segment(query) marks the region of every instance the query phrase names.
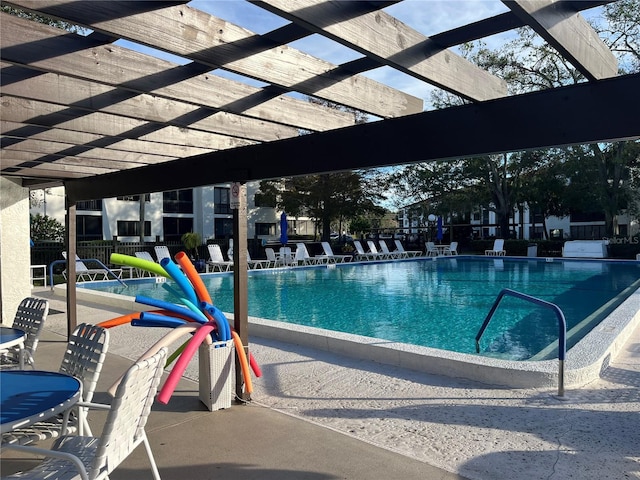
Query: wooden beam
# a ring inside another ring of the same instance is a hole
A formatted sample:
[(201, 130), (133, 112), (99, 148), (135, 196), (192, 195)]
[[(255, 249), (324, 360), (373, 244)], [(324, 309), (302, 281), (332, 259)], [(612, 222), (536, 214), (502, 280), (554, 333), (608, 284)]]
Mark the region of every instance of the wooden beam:
[[(355, 121), (353, 115), (289, 97), (274, 98), (264, 90), (214, 75), (206, 68), (190, 65), (183, 66), (113, 45), (96, 45), (85, 37), (71, 34), (61, 35), (58, 29), (6, 14), (0, 14), (3, 33), (0, 37), (0, 57), (6, 62), (48, 72), (53, 72), (113, 87), (137, 94), (152, 94), (154, 99), (158, 97), (259, 119), (263, 122), (255, 128), (255, 134), (272, 129), (276, 138), (286, 138), (297, 135), (297, 127), (318, 131), (350, 125)], [(109, 98), (98, 98), (92, 100), (104, 109), (109, 103)], [(115, 100), (125, 101), (120, 90)], [(251, 134), (245, 134), (245, 138), (253, 138)], [(251, 122), (246, 122), (246, 128), (251, 127)], [(264, 122), (272, 122), (280, 125), (272, 125)]]
[(640, 138), (640, 124), (635, 119), (635, 112), (640, 111), (640, 73), (609, 79), (434, 111), (285, 140), (214, 153), (124, 172), (66, 183), (67, 194), (78, 200), (82, 200), (206, 185), (231, 181), (244, 181), (449, 159), (594, 142), (606, 142)]
[[(104, 113), (72, 109), (59, 105), (8, 96), (3, 96), (2, 101), (2, 119), (8, 121), (46, 127), (51, 127), (111, 137), (118, 139), (137, 139), (146, 141), (204, 148), (210, 150), (217, 150), (247, 145), (253, 143), (246, 140), (209, 133), (204, 131), (167, 126)], [(7, 132), (7, 134), (19, 135), (19, 132)]]
[(504, 4), (508, 7), (524, 22), (532, 28), (554, 48), (566, 58), (589, 80), (596, 80), (616, 76), (618, 72), (616, 58), (585, 19), (575, 10), (571, 9), (563, 2), (552, 0), (503, 0)]
[[(319, 0), (265, 0), (252, 2), (278, 15), (300, 24), (314, 32), (327, 37), (378, 61), (382, 65), (387, 65), (419, 79), (471, 100), (479, 101), (502, 97), (507, 94), (506, 81), (492, 75), (451, 51), (445, 49), (417, 31), (409, 27), (383, 11), (370, 12), (354, 17), (351, 2), (330, 2)], [(423, 8), (430, 8), (427, 3)]]
[(79, 2), (72, 0), (20, 0), (11, 2), (16, 5), (83, 25), (98, 31), (123, 38), (175, 54), (214, 68), (219, 67), (278, 86), (288, 91), (295, 91), (315, 96), (386, 118), (420, 112), (423, 108), (422, 100), (361, 76), (346, 78), (331, 76), (331, 72), (337, 66), (287, 46), (267, 45), (254, 55), (245, 46), (247, 42), (255, 43), (257, 34), (196, 9), (182, 5), (133, 15), (129, 15), (129, 1)]

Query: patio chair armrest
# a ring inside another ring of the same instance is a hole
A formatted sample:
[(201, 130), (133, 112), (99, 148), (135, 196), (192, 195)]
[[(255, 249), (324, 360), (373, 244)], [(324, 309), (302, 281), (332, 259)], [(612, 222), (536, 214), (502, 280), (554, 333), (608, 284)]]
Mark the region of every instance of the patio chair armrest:
[(72, 454), (65, 452), (61, 452), (53, 450), (30, 446), (9, 444), (1, 446), (3, 450), (10, 449), (36, 455), (41, 455), (45, 457), (57, 458), (72, 463), (77, 470), (82, 480), (89, 480), (89, 477), (84, 465), (78, 457)]
[(109, 410), (111, 409), (111, 405), (92, 402), (88, 402), (80, 401), (75, 404), (74, 403), (74, 407), (82, 407), (90, 409), (103, 410)]

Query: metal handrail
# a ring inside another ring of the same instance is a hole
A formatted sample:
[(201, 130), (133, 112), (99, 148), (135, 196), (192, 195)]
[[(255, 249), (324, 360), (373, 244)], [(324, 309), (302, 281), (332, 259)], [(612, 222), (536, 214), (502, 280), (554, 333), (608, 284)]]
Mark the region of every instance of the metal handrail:
[(564, 365), (566, 354), (566, 321), (563, 312), (558, 306), (554, 304), (529, 295), (505, 288), (499, 293), (481, 327), (476, 337), (476, 352), (480, 353), (480, 347), (479, 343), (480, 339), (493, 316), (500, 302), (504, 296), (510, 296), (528, 301), (544, 308), (551, 309), (556, 314), (559, 324), (558, 352), (559, 366), (559, 375), (558, 396), (564, 396)]
[[(117, 276), (114, 272), (103, 264), (100, 260), (96, 259), (82, 259), (83, 262), (92, 262), (90, 261), (96, 262), (119, 282), (126, 287), (127, 285), (124, 281)], [(53, 291), (54, 286), (53, 269), (54, 266), (62, 263), (66, 264), (68, 260), (57, 260), (51, 263), (49, 266), (50, 287)]]

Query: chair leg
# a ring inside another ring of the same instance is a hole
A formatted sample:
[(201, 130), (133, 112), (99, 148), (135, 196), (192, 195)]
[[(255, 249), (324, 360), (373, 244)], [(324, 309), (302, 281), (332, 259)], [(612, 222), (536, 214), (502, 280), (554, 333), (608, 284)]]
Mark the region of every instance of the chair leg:
[(157, 466), (151, 448), (150, 444), (146, 435), (143, 431), (143, 442), (151, 465), (152, 473), (153, 471), (153, 476), (155, 480), (161, 480)]

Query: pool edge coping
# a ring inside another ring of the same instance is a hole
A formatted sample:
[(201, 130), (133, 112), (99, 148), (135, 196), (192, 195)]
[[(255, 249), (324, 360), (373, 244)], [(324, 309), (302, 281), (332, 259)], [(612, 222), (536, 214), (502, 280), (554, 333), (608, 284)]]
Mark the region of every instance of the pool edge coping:
[[(559, 360), (527, 361), (511, 361), (389, 341), (380, 339), (275, 321), (249, 316), (250, 335), (299, 345), (337, 354), (426, 373), (470, 380), (492, 385), (515, 388), (536, 388), (557, 387), (559, 382)], [(567, 353), (564, 369), (564, 387), (580, 387), (598, 378), (635, 330), (640, 326), (640, 288), (634, 292), (606, 318)], [(84, 301), (120, 308), (133, 312), (148, 310), (152, 308), (135, 302), (135, 298), (80, 288), (76, 292), (77, 298)], [(54, 287), (54, 295), (66, 296), (66, 284), (59, 284)], [(229, 318), (234, 317), (226, 312)]]

